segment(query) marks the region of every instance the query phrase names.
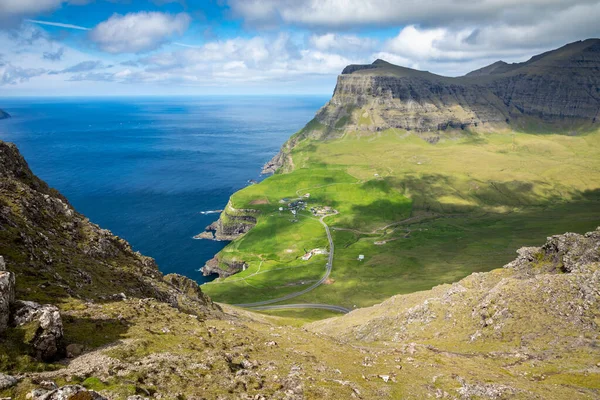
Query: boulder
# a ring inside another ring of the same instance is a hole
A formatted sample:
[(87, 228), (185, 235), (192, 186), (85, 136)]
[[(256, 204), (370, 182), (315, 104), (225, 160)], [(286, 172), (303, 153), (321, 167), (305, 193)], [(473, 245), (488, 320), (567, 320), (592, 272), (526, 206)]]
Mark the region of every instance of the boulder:
[(107, 398), (94, 391), (88, 390), (79, 385), (68, 385), (60, 388), (48, 391), (47, 390), (37, 389), (29, 393), (27, 397), (33, 400), (108, 400)]
[(7, 375), (0, 373), (0, 390), (3, 390), (11, 387), (17, 384), (18, 380), (14, 377), (9, 375)]
[(15, 277), (13, 273), (6, 271), (6, 266), (3, 257), (0, 255), (0, 335), (7, 329), (10, 318), (10, 309), (11, 305), (14, 301), (15, 295)]
[(68, 358), (74, 358), (79, 356), (83, 353), (84, 349), (84, 346), (80, 344), (69, 344), (66, 348), (66, 354)]
[(62, 348), (63, 326), (59, 310), (56, 306), (50, 305), (41, 305), (37, 303), (28, 301), (16, 301), (14, 305), (13, 322), (15, 326), (22, 326), (30, 324), (35, 324), (35, 332), (32, 339), (28, 341), (32, 346), (37, 358), (44, 361), (50, 361), (61, 355)]

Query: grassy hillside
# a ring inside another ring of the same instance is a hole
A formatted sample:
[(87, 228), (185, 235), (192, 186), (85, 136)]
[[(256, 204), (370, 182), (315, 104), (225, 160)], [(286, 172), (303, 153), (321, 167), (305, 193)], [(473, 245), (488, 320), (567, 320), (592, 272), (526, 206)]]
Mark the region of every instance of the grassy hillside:
[[(260, 209), (257, 227), (222, 250), (221, 256), (249, 262), (249, 269), (232, 277), (202, 286), (217, 301), (239, 303), (275, 298), (308, 286), (323, 275), (326, 258), (321, 255), (305, 262), (299, 258), (309, 249), (327, 246), (324, 228), (308, 210), (300, 211), (296, 223), (288, 210), (278, 211), (281, 199), (295, 199), (309, 193), (308, 206), (331, 206), (340, 213), (324, 219), (331, 229), (336, 250), (330, 282), (291, 302), (318, 302), (349, 307), (371, 305), (395, 294), (427, 289), (441, 283), (453, 282), (475, 271), (485, 271), (501, 266), (512, 258), (515, 250), (522, 245), (537, 245), (546, 235), (568, 231), (585, 232), (600, 223), (600, 132), (595, 131), (577, 135), (533, 134), (505, 131), (484, 134), (468, 132), (446, 133), (434, 145), (427, 136), (394, 129), (379, 132), (346, 132), (342, 138), (324, 141), (309, 139), (318, 136), (318, 132), (297, 143), (292, 149), (293, 172), (272, 176), (261, 183), (242, 190), (232, 197), (233, 207)], [(357, 261), (358, 254), (366, 255), (364, 261)]]

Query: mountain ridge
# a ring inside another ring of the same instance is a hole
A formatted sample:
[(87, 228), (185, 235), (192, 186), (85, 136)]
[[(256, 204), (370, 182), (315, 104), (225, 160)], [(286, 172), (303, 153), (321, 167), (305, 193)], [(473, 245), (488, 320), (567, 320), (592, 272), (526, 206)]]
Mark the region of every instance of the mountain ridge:
[(279, 153), (266, 163), (263, 172), (270, 173), (285, 165), (289, 151), (300, 140), (307, 138), (319, 139), (338, 138), (347, 133), (384, 130), (391, 128), (413, 131), (426, 136), (454, 130), (492, 131), (509, 128), (525, 131), (548, 130), (565, 133), (597, 127), (600, 107), (600, 39), (586, 39), (531, 57), (527, 62), (511, 64), (500, 61), (458, 77), (447, 77), (396, 65), (379, 59), (371, 64), (347, 66), (338, 77), (331, 100), (318, 111), (313, 121), (286, 142)]

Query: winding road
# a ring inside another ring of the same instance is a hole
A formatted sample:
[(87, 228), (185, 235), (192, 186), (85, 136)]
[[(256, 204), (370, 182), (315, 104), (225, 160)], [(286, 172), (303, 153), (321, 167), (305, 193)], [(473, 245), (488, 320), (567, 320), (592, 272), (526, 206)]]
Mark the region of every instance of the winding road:
[(332, 270), (334, 254), (334, 245), (329, 226), (324, 222), (324, 218), (337, 214), (337, 210), (335, 213), (324, 215), (319, 220), (324, 227), (326, 232), (329, 244), (329, 251), (328, 260), (326, 266), (326, 271), (322, 278), (310, 286), (300, 291), (296, 292), (277, 298), (258, 302), (238, 304), (232, 304), (235, 306), (257, 310), (270, 310), (287, 309), (308, 308), (325, 309), (337, 312), (346, 313), (350, 312), (351, 310), (340, 306), (324, 304), (312, 304), (306, 303), (298, 304), (272, 305), (272, 304), (288, 300), (305, 294), (315, 289), (325, 282), (329, 277)]

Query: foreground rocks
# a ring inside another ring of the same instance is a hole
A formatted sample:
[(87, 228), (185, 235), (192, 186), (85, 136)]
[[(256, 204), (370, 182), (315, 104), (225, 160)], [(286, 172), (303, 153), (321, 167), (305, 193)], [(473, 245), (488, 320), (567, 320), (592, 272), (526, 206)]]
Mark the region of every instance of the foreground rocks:
[(0, 335), (8, 328), (10, 317), (10, 308), (15, 299), (15, 278), (14, 274), (6, 270), (6, 265), (3, 257), (0, 255)]
[(68, 385), (70, 386), (65, 386), (51, 390), (39, 389), (34, 390), (28, 395), (28, 399), (35, 400), (108, 400), (107, 398), (92, 390), (86, 390), (83, 386), (75, 385)]
[(64, 347), (62, 342), (63, 336), (63, 324), (59, 310), (56, 306), (50, 305), (41, 305), (37, 303), (28, 301), (16, 301), (14, 305), (13, 322), (16, 327), (28, 327), (28, 329), (35, 331), (33, 336), (28, 342), (32, 347), (36, 358), (45, 361), (51, 361), (63, 355)]

